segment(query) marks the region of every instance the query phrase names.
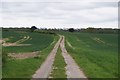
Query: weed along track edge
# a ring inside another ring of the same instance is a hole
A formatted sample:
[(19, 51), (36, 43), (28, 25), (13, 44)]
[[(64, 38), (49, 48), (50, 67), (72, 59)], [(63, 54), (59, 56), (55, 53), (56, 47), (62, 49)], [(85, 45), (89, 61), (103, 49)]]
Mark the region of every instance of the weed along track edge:
[(56, 54), (61, 40), (62, 39), (61, 35), (60, 38), (56, 44), (55, 45), (53, 49), (48, 56), (45, 61), (35, 73), (32, 77), (33, 80), (35, 79), (33, 78), (48, 78), (50, 73), (52, 69), (52, 67), (55, 57)]

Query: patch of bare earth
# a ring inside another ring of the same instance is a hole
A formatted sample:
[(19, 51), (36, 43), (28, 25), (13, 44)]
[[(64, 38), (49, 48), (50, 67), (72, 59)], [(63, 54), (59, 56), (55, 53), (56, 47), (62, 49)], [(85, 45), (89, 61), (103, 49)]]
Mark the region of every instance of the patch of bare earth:
[(3, 38), (1, 41), (1, 43), (6, 43), (4, 42), (9, 41), (9, 38)]
[(37, 52), (33, 52), (21, 53), (8, 53), (8, 56), (15, 59), (23, 59), (36, 57), (39, 55), (40, 51), (35, 51)]
[(3, 39), (2, 43), (4, 43), (2, 45), (6, 47), (9, 46), (30, 46), (32, 44), (19, 44), (21, 43), (30, 39), (32, 39), (28, 36), (24, 36), (23, 38), (13, 43), (7, 43), (5, 42), (9, 39)]
[(2, 44), (3, 40), (0, 40), (0, 44)]
[(30, 46), (32, 44), (22, 44), (10, 43), (6, 43), (2, 45), (6, 47), (9, 46)]

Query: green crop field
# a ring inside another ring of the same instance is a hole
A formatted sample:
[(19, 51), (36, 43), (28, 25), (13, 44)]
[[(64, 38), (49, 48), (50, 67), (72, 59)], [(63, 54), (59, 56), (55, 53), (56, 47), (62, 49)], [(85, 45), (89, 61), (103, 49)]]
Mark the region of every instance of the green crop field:
[(3, 31), (3, 38), (7, 38), (10, 39), (6, 42), (14, 42), (18, 40), (24, 38), (22, 37), (27, 36), (31, 37), (27, 40), (21, 43), (22, 44), (32, 44), (28, 46), (15, 46), (3, 47), (3, 51), (5, 49), (6, 52), (12, 52), (10, 53), (16, 52), (14, 53), (23, 52), (27, 52), (40, 51), (44, 49), (45, 48), (50, 45), (50, 42), (51, 44), (54, 38), (54, 35), (46, 34), (35, 33), (25, 32), (10, 31), (9, 32), (5, 31)]
[[(57, 33), (65, 36), (65, 46), (68, 52), (73, 58), (80, 68), (88, 78), (117, 78), (118, 76), (118, 34), (112, 34), (90, 33), (76, 32), (58, 31), (60, 32), (55, 32)], [(31, 78), (32, 76), (35, 72), (41, 65), (46, 59), (46, 58), (53, 48), (56, 42), (58, 41), (59, 37), (58, 35), (54, 34), (46, 33), (35, 32), (17, 31), (4, 31), (2, 32), (3, 40), (6, 39), (7, 39), (6, 43), (16, 43), (14, 42), (21, 44), (31, 44), (26, 46), (25, 45), (19, 46), (3, 46), (3, 50), (2, 54), (3, 58), (3, 73), (2, 71), (3, 78)], [(59, 47), (58, 50), (56, 54), (55, 59), (53, 66), (54, 68), (52, 71), (50, 76), (51, 76), (54, 78), (65, 78), (67, 77), (65, 68), (67, 64), (66, 65), (65, 60), (61, 54), (61, 51)], [(39, 54), (39, 56), (33, 58), (19, 59), (14, 59), (7, 56), (6, 57), (7, 53), (16, 53), (14, 54), (29, 52), (34, 52), (36, 51), (40, 51)]]
[[(14, 46), (4, 47), (3, 45), (3, 55), (7, 53), (13, 53), (11, 52), (18, 54), (16, 53), (22, 52), (20, 53), (24, 52), (28, 52), (39, 51), (42, 51), (40, 52), (38, 57), (23, 59), (14, 59), (7, 57), (5, 57), (5, 61), (3, 63), (3, 73), (2, 71), (3, 78), (31, 78), (32, 76), (46, 58), (50, 52), (57, 41), (58, 40), (58, 36), (57, 35), (47, 34), (38, 33), (32, 32), (28, 32), (12, 31), (13, 32), (9, 31), (5, 31), (5, 32), (3, 31), (4, 35), (3, 33), (3, 39), (5, 38), (9, 38), (9, 41), (7, 41), (8, 43), (11, 42), (15, 42), (19, 40), (20, 39), (21, 39), (25, 36), (30, 36), (31, 39), (29, 39), (19, 44), (32, 44), (28, 46), (16, 46), (12, 47)], [(54, 42), (54, 43), (51, 42), (55, 41)]]
[(100, 34), (84, 33), (76, 32), (74, 33), (64, 32), (61, 34), (65, 35), (66, 39), (66, 47), (70, 55), (74, 58), (77, 63), (81, 68), (83, 70), (87, 77), (92, 78), (114, 78), (118, 77), (118, 35), (116, 34)]

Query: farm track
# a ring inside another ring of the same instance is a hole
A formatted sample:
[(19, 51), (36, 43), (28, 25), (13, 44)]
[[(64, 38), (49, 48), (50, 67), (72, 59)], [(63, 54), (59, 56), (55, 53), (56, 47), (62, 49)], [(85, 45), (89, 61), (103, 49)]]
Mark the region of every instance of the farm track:
[(48, 56), (45, 61), (35, 73), (32, 77), (33, 80), (36, 78), (48, 78), (50, 73), (52, 70), (52, 66), (54, 62), (55, 56), (57, 52), (58, 48), (60, 44), (60, 42), (62, 38), (60, 35), (60, 39), (58, 41), (55, 45), (53, 49)]
[(60, 36), (60, 38), (56, 44), (53, 49), (48, 56), (45, 61), (41, 66), (35, 73), (32, 77), (33, 80), (36, 78), (49, 78), (50, 73), (52, 70), (52, 66), (54, 62), (55, 56), (57, 52), (58, 47), (60, 46), (62, 53), (62, 57), (63, 55), (66, 65), (67, 63), (66, 70), (66, 74), (68, 79), (73, 78), (85, 78), (85, 80), (87, 80), (87, 78), (82, 71), (81, 69), (80, 71), (80, 69), (72, 57), (68, 54), (66, 49), (65, 46), (64, 40), (65, 40), (64, 36)]
[(60, 49), (61, 47), (62, 54), (66, 63), (67, 64), (66, 69), (67, 78), (85, 78), (87, 80), (87, 78), (82, 71), (81, 69), (80, 71), (80, 69), (74, 60), (68, 53), (65, 47), (65, 41), (64, 43), (65, 39), (63, 35), (62, 37), (62, 40), (60, 44)]

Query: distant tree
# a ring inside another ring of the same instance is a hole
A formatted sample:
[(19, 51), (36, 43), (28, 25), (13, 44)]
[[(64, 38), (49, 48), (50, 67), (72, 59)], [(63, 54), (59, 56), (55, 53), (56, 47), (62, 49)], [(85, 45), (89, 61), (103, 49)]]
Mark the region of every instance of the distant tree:
[(69, 30), (68, 28), (69, 32), (74, 32), (75, 31), (74, 28), (69, 28)]
[(38, 28), (35, 26), (33, 26), (30, 28), (31, 32), (32, 32)]

